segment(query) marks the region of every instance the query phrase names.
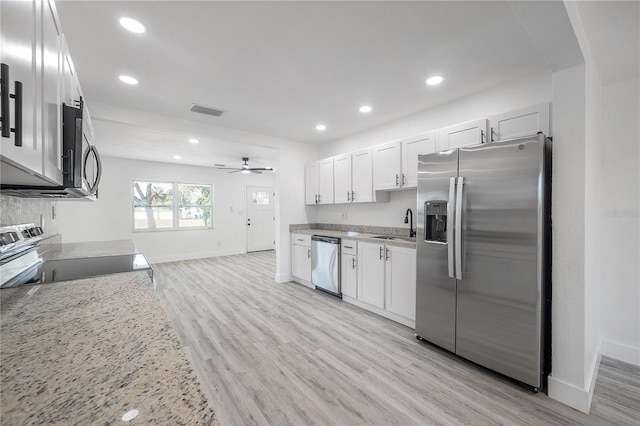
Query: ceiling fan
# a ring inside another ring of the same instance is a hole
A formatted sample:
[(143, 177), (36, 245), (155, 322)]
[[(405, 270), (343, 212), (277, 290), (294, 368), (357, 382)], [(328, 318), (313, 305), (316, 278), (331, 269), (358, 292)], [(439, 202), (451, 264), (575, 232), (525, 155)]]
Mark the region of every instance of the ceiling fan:
[(220, 169), (232, 170), (228, 173), (236, 173), (238, 172), (246, 174), (251, 173), (260, 174), (264, 171), (273, 171), (273, 167), (257, 168), (251, 167), (248, 165), (249, 157), (243, 157), (242, 159), (243, 163), (240, 168), (220, 167), (215, 168)]

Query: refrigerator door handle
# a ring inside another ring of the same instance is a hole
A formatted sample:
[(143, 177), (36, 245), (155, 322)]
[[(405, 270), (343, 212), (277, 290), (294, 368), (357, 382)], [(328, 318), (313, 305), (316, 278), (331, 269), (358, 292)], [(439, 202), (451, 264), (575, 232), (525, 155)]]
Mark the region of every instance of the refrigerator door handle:
[[(450, 278), (455, 278), (454, 265), (454, 237), (455, 227), (453, 226), (455, 198), (456, 177), (450, 178), (449, 193), (449, 197), (447, 207), (447, 214), (449, 222), (449, 229), (447, 230), (448, 250), (448, 274)], [(426, 230), (426, 224), (425, 227)]]
[(463, 197), (464, 177), (457, 177), (457, 182), (456, 203), (455, 207), (456, 211), (455, 216), (455, 229), (454, 233), (455, 237), (455, 278), (459, 280), (463, 279), (462, 274), (462, 203)]

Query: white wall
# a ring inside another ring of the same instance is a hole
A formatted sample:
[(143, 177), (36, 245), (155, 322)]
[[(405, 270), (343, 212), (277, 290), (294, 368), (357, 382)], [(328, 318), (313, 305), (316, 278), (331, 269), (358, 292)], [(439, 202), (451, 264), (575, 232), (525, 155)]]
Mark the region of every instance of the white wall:
[[(317, 159), (317, 146), (260, 134), (233, 129), (199, 122), (195, 122), (123, 108), (95, 102), (91, 105), (92, 116), (96, 119), (106, 120), (126, 127), (130, 125), (146, 128), (179, 133), (227, 141), (273, 148), (278, 151), (278, 161), (273, 165), (276, 171), (276, 282), (285, 282), (291, 279), (291, 261), (289, 224), (315, 222), (315, 212), (304, 205), (304, 163)], [(101, 138), (98, 120), (95, 120), (97, 146), (110, 142)], [(79, 224), (89, 223), (84, 219), (80, 219)]]
[(605, 87), (603, 91), (603, 135), (601, 155), (602, 174), (601, 179), (601, 204), (596, 212), (601, 216), (602, 228), (599, 254), (602, 265), (602, 286), (600, 294), (602, 354), (640, 366), (640, 160), (640, 97), (639, 80), (635, 79)]
[[(159, 262), (242, 253), (246, 252), (246, 227), (245, 186), (250, 185), (275, 187), (276, 179), (274, 173), (252, 174), (228, 173), (224, 170), (217, 170), (212, 168), (103, 157), (104, 171), (97, 202), (59, 202), (60, 228), (64, 242), (95, 241), (121, 239), (133, 239), (137, 247), (152, 262)], [(172, 181), (213, 185), (213, 229), (193, 230), (133, 231), (132, 204), (133, 180)]]

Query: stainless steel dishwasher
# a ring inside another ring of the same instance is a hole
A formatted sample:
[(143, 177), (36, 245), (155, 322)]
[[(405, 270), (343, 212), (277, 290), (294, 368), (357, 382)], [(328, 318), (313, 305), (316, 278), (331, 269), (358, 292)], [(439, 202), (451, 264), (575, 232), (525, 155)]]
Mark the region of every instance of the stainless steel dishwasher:
[(323, 236), (317, 235), (313, 235), (311, 239), (311, 265), (312, 269), (311, 278), (312, 283), (318, 289), (340, 297), (341, 297), (340, 274), (340, 238)]

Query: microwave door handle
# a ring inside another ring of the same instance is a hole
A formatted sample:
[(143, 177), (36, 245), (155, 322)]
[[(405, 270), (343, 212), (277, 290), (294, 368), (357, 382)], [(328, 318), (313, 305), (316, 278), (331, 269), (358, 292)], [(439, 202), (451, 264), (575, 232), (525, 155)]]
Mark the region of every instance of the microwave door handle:
[(462, 207), (464, 183), (464, 177), (458, 177), (458, 181), (456, 197), (455, 230), (454, 234), (455, 236), (455, 271), (456, 279), (460, 280), (463, 278), (462, 263)]
[[(93, 189), (94, 189), (97, 190), (99, 183), (101, 179), (102, 171), (102, 169), (101, 160), (97, 149), (94, 144), (91, 148), (94, 153), (96, 162), (97, 173), (94, 182)], [(93, 190), (91, 191), (94, 192)]]
[[(91, 145), (87, 150), (84, 156), (83, 163), (83, 177), (88, 187), (90, 193), (94, 194), (101, 178), (102, 171), (100, 158), (97, 150), (95, 146)], [(89, 182), (86, 172), (87, 168), (87, 164), (90, 159), (92, 155), (95, 159), (96, 165), (96, 175), (93, 182)]]
[[(456, 278), (454, 268), (455, 261), (454, 260), (454, 234), (458, 232), (454, 225), (454, 209), (455, 201), (456, 177), (450, 178), (449, 191), (449, 197), (447, 207), (447, 213), (448, 227), (447, 231), (448, 259), (448, 274), (450, 278)], [(426, 205), (425, 207), (425, 213), (426, 211)], [(425, 215), (425, 221), (427, 216)], [(426, 228), (426, 222), (425, 224), (425, 230)]]

